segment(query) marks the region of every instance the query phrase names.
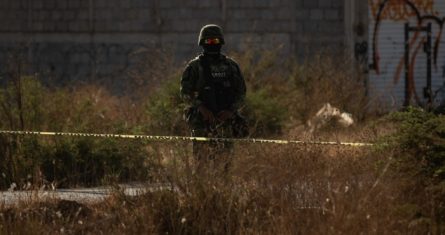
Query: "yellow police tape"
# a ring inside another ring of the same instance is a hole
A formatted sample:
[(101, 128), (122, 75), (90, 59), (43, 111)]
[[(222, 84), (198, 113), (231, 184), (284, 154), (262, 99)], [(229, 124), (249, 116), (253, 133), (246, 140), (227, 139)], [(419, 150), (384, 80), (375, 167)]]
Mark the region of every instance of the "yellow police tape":
[(108, 134), (86, 133), (53, 132), (27, 131), (20, 131), (0, 130), (0, 134), (17, 135), (32, 135), (55, 136), (61, 136), (84, 137), (91, 137), (112, 138), (135, 139), (140, 139), (158, 141), (192, 141), (207, 142), (211, 141), (222, 142), (234, 142), (257, 143), (284, 144), (311, 145), (340, 145), (347, 146), (360, 147), (373, 146), (373, 143), (362, 143), (344, 142), (322, 141), (309, 141), (287, 140), (260, 139), (248, 138), (226, 138), (204, 137), (173, 136), (140, 135), (118, 134)]

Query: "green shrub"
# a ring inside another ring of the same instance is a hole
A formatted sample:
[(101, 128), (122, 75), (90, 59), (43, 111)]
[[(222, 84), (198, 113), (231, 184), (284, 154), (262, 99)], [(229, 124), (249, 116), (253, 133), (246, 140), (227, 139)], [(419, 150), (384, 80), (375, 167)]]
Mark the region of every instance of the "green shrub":
[(406, 207), (406, 205), (414, 205), (415, 211), (411, 213), (410, 225), (421, 227), (423, 223), (427, 228), (431, 228), (439, 234), (445, 227), (443, 221), (445, 221), (445, 117), (442, 115), (436, 115), (418, 108), (409, 107), (406, 111), (391, 114), (388, 118), (398, 125), (398, 131), (385, 139), (390, 143), (388, 146), (396, 150), (395, 156), (397, 177), (403, 182), (400, 189), (404, 203), (401, 203), (400, 207)]
[(44, 115), (42, 104), (44, 100), (47, 91), (35, 77), (23, 77), (19, 81), (11, 82), (4, 88), (0, 90), (0, 106), (1, 104), (0, 120), (4, 120), (0, 124), (1, 128), (14, 130), (27, 128), (29, 129), (38, 128), (43, 123)]
[[(401, 152), (409, 154), (416, 163), (416, 167), (422, 175), (438, 181), (445, 180), (445, 117), (442, 115), (436, 115), (418, 108), (409, 108), (407, 111), (394, 113), (389, 116), (390, 120), (397, 122), (399, 126), (398, 130), (390, 139), (391, 141)], [(399, 159), (403, 161), (404, 159)]]
[[(17, 136), (3, 135), (0, 138), (0, 188), (7, 188), (13, 183), (18, 184), (20, 188), (29, 186), (36, 187), (53, 182), (60, 186), (67, 187), (75, 185), (93, 185), (102, 184), (104, 180), (128, 181), (148, 179), (151, 172), (151, 161), (143, 141), (126, 141), (122, 140), (69, 137)], [(34, 77), (22, 77), (19, 81), (15, 81), (0, 89), (0, 129), (7, 130), (53, 131), (104, 133), (127, 133), (133, 130), (142, 130), (137, 125), (129, 124), (122, 110), (127, 107), (117, 108), (117, 100), (101, 88), (92, 86), (78, 87), (74, 90), (60, 88), (55, 91), (46, 88)], [(132, 113), (132, 117), (139, 115), (137, 111)]]
[(288, 114), (284, 104), (280, 103), (279, 99), (271, 94), (266, 89), (262, 89), (258, 90), (249, 92), (246, 97), (246, 106), (244, 112), (249, 124), (251, 131), (251, 136), (267, 136), (271, 134), (277, 134), (281, 133), (283, 126)]
[(187, 127), (183, 119), (183, 112), (186, 106), (182, 101), (180, 94), (180, 81), (178, 78), (179, 75), (164, 82), (160, 87), (153, 95), (149, 96), (146, 105), (146, 113), (148, 117), (147, 129), (154, 135), (188, 135)]

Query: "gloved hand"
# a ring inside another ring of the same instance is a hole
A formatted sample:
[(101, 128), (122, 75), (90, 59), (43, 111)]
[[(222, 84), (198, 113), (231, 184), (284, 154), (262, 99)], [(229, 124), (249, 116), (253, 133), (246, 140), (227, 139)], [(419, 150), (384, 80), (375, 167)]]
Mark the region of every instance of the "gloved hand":
[(207, 108), (203, 105), (200, 105), (198, 108), (198, 110), (201, 114), (204, 120), (210, 122), (208, 123), (212, 123), (215, 122), (215, 118), (212, 112)]
[(224, 111), (219, 112), (217, 116), (217, 119), (221, 122), (223, 122), (233, 117), (234, 113), (232, 111), (226, 110), (222, 110)]

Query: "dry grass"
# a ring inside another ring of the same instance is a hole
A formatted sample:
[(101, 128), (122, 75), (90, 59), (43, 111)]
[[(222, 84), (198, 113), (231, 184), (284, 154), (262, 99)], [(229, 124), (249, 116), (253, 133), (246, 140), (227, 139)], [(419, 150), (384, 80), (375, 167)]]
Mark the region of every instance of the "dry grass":
[(421, 233), (429, 231), (429, 227), (419, 224), (410, 224), (410, 219), (405, 217), (403, 195), (404, 184), (390, 166), (392, 162), (391, 153), (384, 153), (364, 148), (302, 146), (262, 146), (246, 144), (238, 146), (231, 171), (227, 174), (217, 170), (211, 170), (204, 174), (193, 175), (193, 163), (189, 154), (172, 151), (165, 155), (157, 175), (157, 180), (171, 186), (173, 190), (164, 189), (136, 197), (125, 197), (117, 191), (115, 195), (105, 202), (93, 205), (84, 205), (63, 201), (36, 203), (12, 209), (3, 209), (1, 213), (1, 231), (8, 233), (12, 232), (29, 231), (58, 233), (62, 231), (70, 233), (95, 233), (130, 234), (136, 233), (183, 234), (347, 234), (370, 233), (376, 234), (417, 232)]
[[(68, 151), (57, 157), (74, 152), (83, 163), (85, 157), (123, 157), (126, 168), (150, 172), (140, 178), (150, 183), (161, 183), (170, 187), (135, 197), (126, 197), (118, 190), (106, 201), (96, 204), (81, 204), (65, 201), (35, 202), (10, 208), (0, 207), (0, 234), (62, 234), (138, 234), (142, 233), (175, 234), (408, 234), (443, 233), (445, 228), (436, 221), (428, 221), (418, 214), (418, 202), (430, 199), (438, 194), (429, 194), (414, 180), (416, 176), (402, 173), (393, 159), (400, 153), (397, 149), (361, 148), (303, 145), (299, 146), (236, 144), (230, 172), (224, 172), (216, 166), (209, 166), (208, 170), (196, 173), (190, 143), (134, 143), (113, 141), (89, 146), (86, 140), (68, 142)], [(345, 111), (353, 113), (359, 121), (357, 126), (347, 130), (329, 127), (321, 131), (316, 138), (327, 140), (373, 142), (394, 130), (392, 124), (364, 122), (366, 112), (372, 105), (367, 102), (363, 87), (363, 78), (356, 76), (347, 63), (338, 64), (339, 58), (321, 54), (302, 64), (279, 60), (274, 52), (267, 52), (264, 57), (250, 52), (233, 55), (242, 66), (249, 88), (249, 103), (257, 105), (245, 110), (251, 117), (255, 127), (252, 131), (259, 136), (285, 138), (301, 136), (298, 128), (325, 102), (329, 102)], [(116, 97), (99, 85), (85, 85), (69, 90), (56, 90), (48, 92), (49, 96), (34, 95), (25, 110), (32, 110), (24, 115), (24, 125), (31, 128), (70, 131), (163, 134), (184, 133), (184, 124), (178, 116), (181, 110), (177, 107), (177, 70), (166, 76), (175, 78), (164, 83), (157, 80), (163, 74), (158, 71), (165, 68), (162, 64), (149, 68), (149, 73), (140, 70), (135, 81), (142, 84), (132, 97)], [(11, 122), (3, 122), (2, 128), (17, 128), (20, 118), (13, 98), (17, 92), (12, 91), (2, 102), (7, 108), (0, 113), (2, 121), (12, 117)], [(0, 165), (5, 172), (11, 164), (19, 170), (12, 160), (22, 159), (31, 165), (28, 169), (39, 169), (39, 165), (23, 157), (35, 150), (35, 145), (29, 145), (29, 151), (19, 151), (17, 156), (3, 154), (12, 161)], [(147, 86), (145, 75), (154, 77), (156, 83), (168, 84), (156, 96), (145, 95), (144, 90)], [(81, 149), (83, 143), (89, 148), (87, 154), (82, 154)], [(33, 101), (37, 99), (43, 106), (36, 110)], [(120, 155), (112, 155), (120, 148), (127, 149)], [(18, 141), (3, 148), (9, 151), (15, 143), (28, 143)], [(46, 115), (41, 119), (34, 118), (33, 113)], [(87, 175), (86, 179), (97, 176), (104, 174)], [(56, 147), (65, 146), (54, 141)], [(420, 209), (430, 209), (430, 205)]]

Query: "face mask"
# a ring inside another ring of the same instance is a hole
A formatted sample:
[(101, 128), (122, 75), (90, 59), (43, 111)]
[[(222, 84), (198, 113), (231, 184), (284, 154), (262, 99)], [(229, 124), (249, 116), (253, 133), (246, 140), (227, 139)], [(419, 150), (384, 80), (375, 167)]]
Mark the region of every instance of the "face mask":
[(205, 45), (207, 44), (203, 45), (204, 53), (206, 54), (215, 55), (220, 54), (221, 49), (221, 45), (220, 44), (218, 45)]

